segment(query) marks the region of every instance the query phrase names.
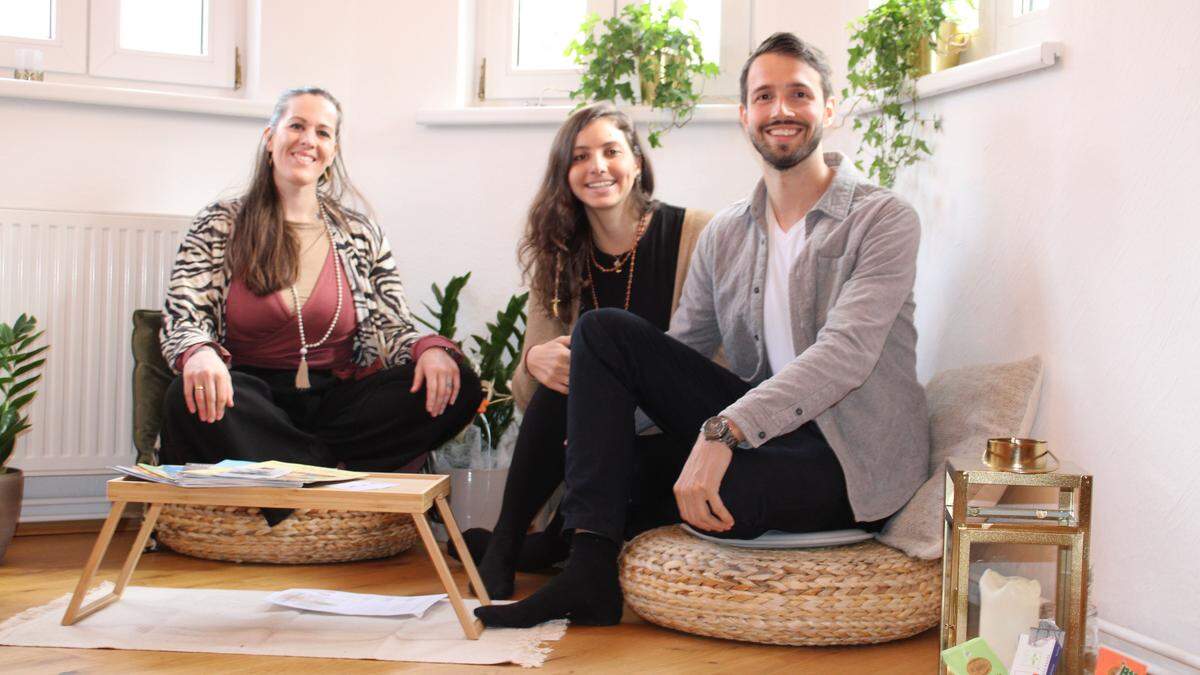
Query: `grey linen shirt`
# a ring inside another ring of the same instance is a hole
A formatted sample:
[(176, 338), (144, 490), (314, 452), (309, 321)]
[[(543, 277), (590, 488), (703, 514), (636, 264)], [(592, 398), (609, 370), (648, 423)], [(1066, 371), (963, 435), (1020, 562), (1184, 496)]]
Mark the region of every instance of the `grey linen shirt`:
[(731, 371), (755, 387), (720, 413), (738, 425), (752, 449), (768, 443), (786, 446), (786, 434), (814, 419), (838, 458), (845, 475), (850, 504), (858, 521), (879, 520), (899, 510), (928, 476), (929, 430), (925, 396), (915, 374), (914, 284), (920, 222), (913, 208), (892, 191), (870, 184), (841, 153), (825, 153), (824, 160), (836, 172), (829, 187), (804, 220), (807, 244), (789, 274), (793, 345), (798, 356), (778, 373), (772, 373), (763, 341), (763, 300), (768, 251), (765, 184), (760, 181), (752, 195), (715, 215), (698, 242), (669, 334), (709, 358), (722, 346)]

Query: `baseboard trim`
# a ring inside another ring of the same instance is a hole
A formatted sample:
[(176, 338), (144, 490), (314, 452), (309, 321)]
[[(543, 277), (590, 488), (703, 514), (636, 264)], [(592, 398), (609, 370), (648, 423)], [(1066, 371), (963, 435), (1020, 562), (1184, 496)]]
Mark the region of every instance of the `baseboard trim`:
[(104, 519), (111, 508), (111, 502), (104, 496), (92, 497), (64, 497), (26, 498), (22, 500), (19, 523), (30, 523), (62, 521)]
[(1153, 672), (1188, 673), (1200, 673), (1200, 654), (1195, 654), (1103, 619), (1097, 619), (1097, 625), (1100, 635), (1100, 644), (1114, 648), (1140, 660), (1149, 661)]
[[(78, 534), (94, 534), (99, 532), (104, 523), (104, 519), (85, 519), (83, 520), (51, 520), (19, 523), (15, 532), (15, 536), (32, 536)], [(117, 524), (117, 531), (132, 531), (140, 527), (141, 519), (141, 514), (131, 509)]]

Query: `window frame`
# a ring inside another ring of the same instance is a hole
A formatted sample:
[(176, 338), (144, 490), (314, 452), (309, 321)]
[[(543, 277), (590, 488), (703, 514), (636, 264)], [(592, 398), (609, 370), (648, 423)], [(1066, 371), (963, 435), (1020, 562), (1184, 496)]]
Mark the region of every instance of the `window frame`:
[[(523, 102), (541, 105), (548, 101), (563, 101), (569, 99), (569, 92), (579, 87), (581, 69), (524, 69), (516, 67), (517, 7), (520, 0), (478, 0), (476, 19), (476, 47), (473, 63), (474, 100), (476, 104), (511, 104)], [(751, 33), (753, 26), (753, 3), (745, 0), (722, 0), (721, 48), (717, 63), (723, 69), (719, 76), (703, 82), (705, 98), (737, 98), (739, 71), (742, 63), (751, 50)], [(604, 20), (616, 15), (626, 6), (647, 0), (588, 0), (588, 11), (598, 14)], [(481, 74), (485, 81), (480, 85)]]
[(91, 0), (89, 60), (88, 74), (98, 77), (211, 87), (233, 90), (238, 83), (235, 74), (237, 49), (245, 52), (246, 3), (242, 0), (209, 0), (208, 26), (209, 46), (208, 55), (198, 56), (126, 50), (119, 47), (120, 13), (120, 0)]
[(54, 0), (56, 34), (50, 40), (4, 36), (0, 36), (0, 67), (16, 68), (16, 50), (26, 48), (42, 50), (44, 70), (50, 72), (87, 74), (88, 0)]
[[(518, 6), (520, 0), (479, 0), (477, 31), (477, 46), (475, 62), (476, 82), (482, 76), (485, 80), (481, 88), (487, 101), (531, 99), (540, 101), (546, 98), (565, 99), (570, 91), (579, 87), (579, 69), (547, 69), (521, 68), (517, 66)], [(602, 21), (610, 18), (616, 10), (616, 0), (587, 0), (587, 12), (599, 14)], [(546, 96), (546, 92), (553, 92), (552, 96)]]
[(977, 9), (979, 14), (978, 27), (975, 36), (963, 54), (962, 63), (968, 63), (992, 56), (1009, 52), (1051, 39), (1048, 35), (1050, 24), (1048, 17), (1055, 3), (1051, 0), (1046, 8), (1024, 13), (1018, 16), (1014, 15), (1014, 0), (978, 0)]

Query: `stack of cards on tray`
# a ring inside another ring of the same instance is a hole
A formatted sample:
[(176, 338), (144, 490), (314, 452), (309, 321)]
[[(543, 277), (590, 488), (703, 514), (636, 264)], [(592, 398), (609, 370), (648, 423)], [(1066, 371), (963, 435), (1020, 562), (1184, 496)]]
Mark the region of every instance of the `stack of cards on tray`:
[(184, 487), (274, 487), (297, 488), (310, 484), (343, 481), (365, 477), (366, 473), (276, 461), (256, 462), (237, 460), (224, 460), (217, 464), (155, 465), (139, 464), (132, 466), (115, 466), (111, 468), (125, 475), (144, 480)]

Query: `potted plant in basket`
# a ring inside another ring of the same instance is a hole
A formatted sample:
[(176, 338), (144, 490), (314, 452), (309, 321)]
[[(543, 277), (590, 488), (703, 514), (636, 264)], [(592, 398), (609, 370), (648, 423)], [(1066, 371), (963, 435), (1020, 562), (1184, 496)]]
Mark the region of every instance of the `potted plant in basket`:
[(623, 99), (632, 104), (641, 104), (670, 113), (670, 123), (651, 125), (648, 139), (652, 147), (660, 147), (660, 135), (669, 129), (682, 127), (690, 120), (702, 94), (695, 86), (696, 80), (718, 75), (717, 65), (703, 61), (700, 38), (689, 27), (684, 15), (686, 2), (675, 0), (664, 9), (651, 2), (637, 2), (626, 5), (618, 15), (602, 22), (598, 15), (591, 14), (580, 27), (581, 39), (573, 40), (565, 52), (583, 67), (580, 88), (571, 92), (571, 98), (580, 101), (580, 105), (602, 100), (618, 101)]
[(0, 560), (2, 560), (14, 533), (19, 515), (23, 491), (23, 473), (18, 469), (4, 467), (13, 452), (17, 436), (31, 425), (27, 416), (22, 416), (21, 411), (35, 396), (33, 386), (41, 375), (34, 373), (44, 364), (45, 358), (35, 358), (48, 347), (33, 347), (34, 342), (42, 335), (42, 331), (36, 331), (36, 319), (22, 314), (11, 326), (0, 322)]

